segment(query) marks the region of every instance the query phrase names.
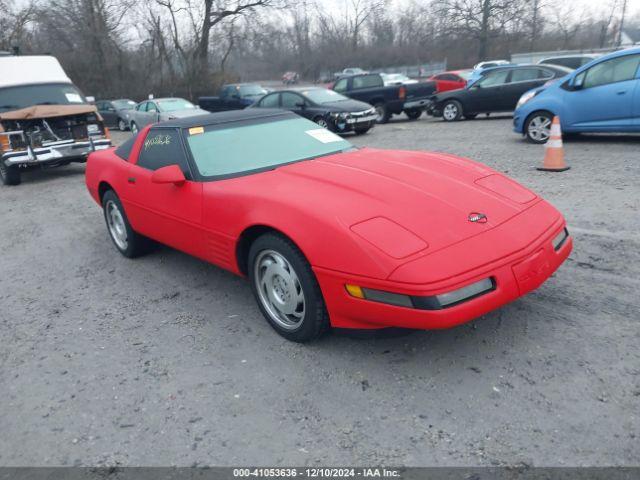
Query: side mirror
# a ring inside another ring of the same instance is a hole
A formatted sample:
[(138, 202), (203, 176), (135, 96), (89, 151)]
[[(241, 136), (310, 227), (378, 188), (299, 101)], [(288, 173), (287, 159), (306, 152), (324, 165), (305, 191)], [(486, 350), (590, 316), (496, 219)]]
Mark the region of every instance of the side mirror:
[(571, 82), (571, 86), (573, 90), (579, 90), (583, 88), (585, 75), (586, 74), (582, 73), (573, 78)]
[(173, 184), (177, 186), (181, 186), (185, 183), (186, 179), (182, 171), (178, 165), (174, 164), (159, 169), (154, 171), (151, 177), (152, 183), (161, 184)]

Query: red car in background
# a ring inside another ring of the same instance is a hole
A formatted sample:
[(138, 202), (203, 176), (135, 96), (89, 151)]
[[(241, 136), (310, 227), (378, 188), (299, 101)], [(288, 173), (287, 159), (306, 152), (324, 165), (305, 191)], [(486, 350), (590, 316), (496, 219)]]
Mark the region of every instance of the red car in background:
[(428, 78), (436, 83), (436, 93), (440, 93), (446, 91), (460, 89), (465, 87), (470, 76), (472, 70), (458, 70), (454, 71), (442, 72)]

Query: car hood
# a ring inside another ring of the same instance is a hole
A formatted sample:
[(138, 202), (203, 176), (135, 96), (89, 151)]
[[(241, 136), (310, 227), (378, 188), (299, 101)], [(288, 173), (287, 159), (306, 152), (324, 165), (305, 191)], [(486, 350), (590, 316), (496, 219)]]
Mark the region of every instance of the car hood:
[(193, 116), (204, 115), (209, 114), (209, 112), (196, 107), (195, 109), (189, 109), (175, 110), (168, 112), (162, 112), (162, 119), (177, 118), (184, 118)]
[(322, 104), (319, 106), (335, 112), (359, 112), (371, 109), (373, 107), (367, 103), (355, 100), (344, 100), (342, 101), (330, 102)]
[[(314, 211), (323, 210), (323, 218), (333, 218), (354, 237), (374, 245), (385, 254), (396, 259), (405, 258), (422, 251), (434, 251), (454, 244), (498, 226), (531, 206), (538, 196), (501, 174), (469, 160), (444, 154), (407, 151), (387, 151), (366, 148), (354, 151), (288, 165), (270, 172), (284, 188), (275, 190), (287, 193), (287, 198), (298, 198)], [(487, 216), (474, 222), (475, 214)], [(396, 237), (397, 242), (389, 241), (389, 236)]]

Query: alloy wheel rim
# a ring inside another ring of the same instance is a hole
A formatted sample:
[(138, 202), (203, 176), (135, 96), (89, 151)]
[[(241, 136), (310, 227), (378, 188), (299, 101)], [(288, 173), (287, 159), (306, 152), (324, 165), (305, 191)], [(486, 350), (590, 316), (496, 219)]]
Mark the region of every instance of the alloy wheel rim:
[(118, 126), (120, 131), (125, 131), (126, 129), (126, 125), (124, 121), (122, 120), (120, 120)]
[(546, 141), (550, 137), (551, 121), (548, 117), (544, 116), (535, 116), (529, 123), (528, 132), (531, 138), (536, 141)]
[(318, 119), (316, 122), (318, 125), (324, 128), (327, 128), (328, 124), (327, 124), (326, 120), (322, 119)]
[(259, 299), (272, 321), (285, 330), (295, 330), (301, 326), (305, 315), (305, 297), (302, 285), (297, 274), (288, 260), (275, 250), (264, 250), (258, 254), (254, 266), (254, 280)]
[(454, 120), (458, 113), (458, 107), (454, 104), (451, 103), (446, 105), (443, 111), (443, 114), (446, 120)]
[(126, 250), (128, 245), (128, 240), (126, 226), (122, 215), (117, 205), (113, 201), (109, 200), (106, 205), (106, 216), (109, 232), (119, 249)]
[(383, 120), (385, 113), (385, 107), (382, 105), (376, 105), (375, 108), (377, 116), (377, 121), (379, 122)]
[(136, 124), (135, 123), (131, 125), (131, 130), (133, 134), (134, 132), (134, 134), (138, 132), (138, 129)]

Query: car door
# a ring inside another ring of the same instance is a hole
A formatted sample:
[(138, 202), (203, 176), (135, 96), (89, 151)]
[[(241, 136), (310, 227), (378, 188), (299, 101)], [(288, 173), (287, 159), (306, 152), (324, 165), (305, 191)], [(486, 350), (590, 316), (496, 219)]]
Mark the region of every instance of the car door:
[(567, 87), (568, 91), (564, 94), (563, 123), (572, 128), (583, 130), (633, 130), (635, 122), (633, 113), (637, 107), (635, 103), (637, 91), (640, 62), (640, 54), (629, 54), (602, 61), (579, 73), (573, 78), (573, 87)]
[(304, 98), (297, 93), (289, 92), (281, 92), (281, 108), (292, 111), (293, 112), (300, 116), (307, 118), (306, 103)]
[(453, 90), (460, 88), (456, 81), (457, 77), (452, 74), (443, 74), (436, 76), (437, 86), (437, 91), (441, 92)]
[(160, 109), (157, 103), (152, 101), (148, 101), (145, 116), (145, 126), (149, 124), (155, 123), (160, 120)]
[[(129, 168), (126, 191), (123, 195), (128, 216), (135, 230), (142, 234), (162, 243), (196, 256), (202, 256), (202, 183), (195, 181), (187, 157), (180, 129), (160, 127), (152, 127), (142, 143), (139, 154)], [(170, 165), (178, 165), (184, 173), (186, 180), (183, 185), (153, 183), (152, 178), (154, 171)]]
[(132, 122), (135, 122), (139, 129), (141, 129), (146, 119), (146, 110), (148, 102), (142, 102), (136, 106), (134, 112), (132, 116)]
[(274, 93), (268, 94), (261, 99), (255, 106), (261, 108), (280, 108), (280, 93)]
[(551, 73), (543, 69), (535, 67), (528, 67), (526, 68), (520, 68), (512, 69), (509, 81), (505, 86), (502, 94), (497, 100), (496, 106), (502, 111), (510, 111), (514, 110), (519, 99), (524, 93), (532, 89), (540, 86), (553, 77)]
[(505, 90), (510, 74), (510, 69), (501, 69), (496, 71), (488, 72), (484, 75), (468, 89), (467, 95), (463, 107), (465, 111), (475, 113), (503, 111), (504, 97)]

